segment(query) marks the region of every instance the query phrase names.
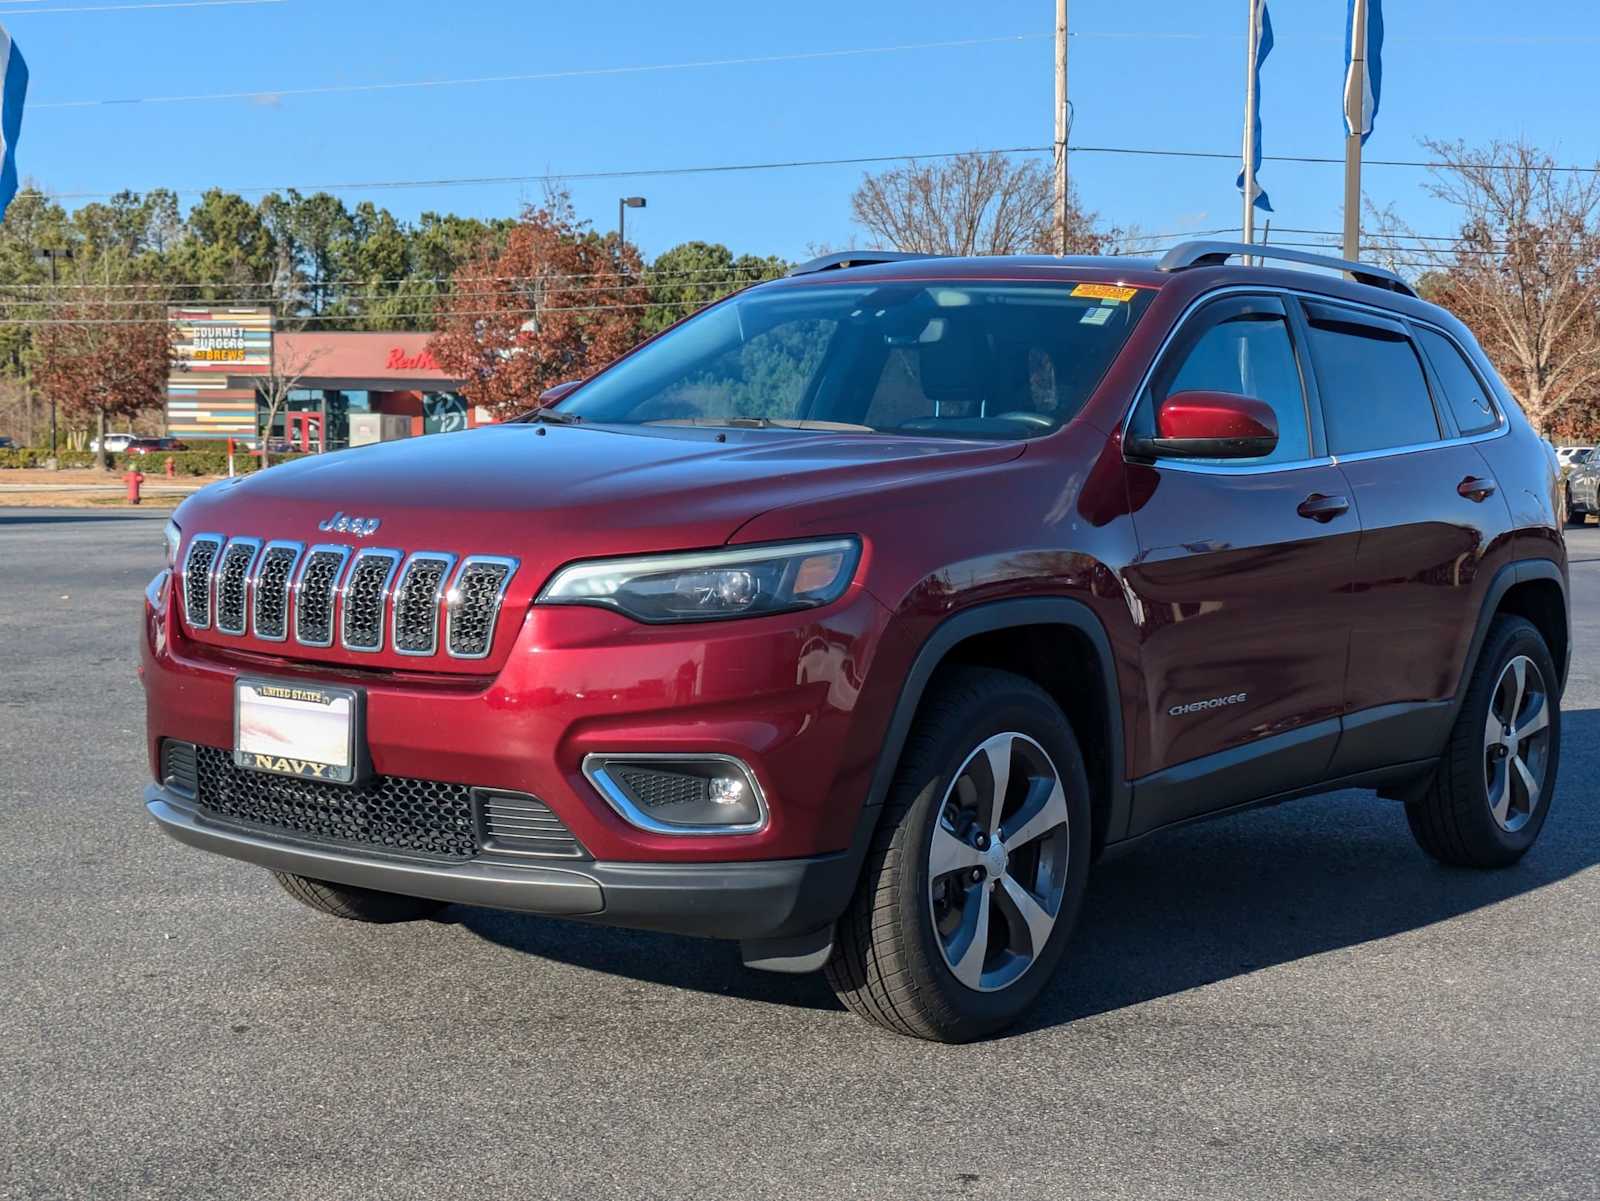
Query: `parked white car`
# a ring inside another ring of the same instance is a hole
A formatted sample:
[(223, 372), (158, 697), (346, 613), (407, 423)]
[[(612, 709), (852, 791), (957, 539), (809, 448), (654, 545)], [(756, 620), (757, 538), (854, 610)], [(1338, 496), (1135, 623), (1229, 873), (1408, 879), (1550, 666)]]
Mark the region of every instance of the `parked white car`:
[(1595, 448), (1588, 446), (1563, 446), (1557, 448), (1558, 461), (1562, 467), (1571, 466), (1587, 457), (1588, 453)]
[[(136, 436), (132, 433), (111, 433), (106, 435), (106, 442), (108, 450), (112, 453), (123, 453)], [(99, 438), (94, 438), (89, 445), (90, 451), (97, 453), (101, 450)]]

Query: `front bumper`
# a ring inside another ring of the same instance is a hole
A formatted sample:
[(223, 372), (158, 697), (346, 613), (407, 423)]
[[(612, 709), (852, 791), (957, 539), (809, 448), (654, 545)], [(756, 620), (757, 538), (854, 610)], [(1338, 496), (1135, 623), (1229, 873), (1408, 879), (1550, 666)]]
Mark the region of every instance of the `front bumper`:
[(156, 784), (145, 790), (146, 808), (167, 833), (182, 843), (275, 870), (347, 885), (450, 902), (579, 919), (608, 925), (749, 942), (796, 939), (827, 928), (844, 911), (854, 884), (856, 865), (848, 852), (804, 858), (722, 863), (544, 862), (524, 864), (472, 860), (455, 864), (381, 858), (208, 822), (190, 801)]

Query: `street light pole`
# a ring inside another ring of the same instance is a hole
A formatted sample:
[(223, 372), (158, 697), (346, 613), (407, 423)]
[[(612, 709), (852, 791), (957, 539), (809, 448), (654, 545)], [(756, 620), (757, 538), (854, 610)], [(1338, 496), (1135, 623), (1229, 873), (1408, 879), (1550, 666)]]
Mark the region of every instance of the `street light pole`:
[[(45, 259), (49, 265), (52, 292), (51, 299), (55, 301), (55, 290), (58, 281), (57, 264), (58, 257), (65, 257), (70, 259), (73, 255), (71, 249), (56, 249), (46, 248), (39, 251), (39, 256)], [(50, 452), (52, 460), (56, 457), (58, 436), (57, 429), (57, 401), (53, 392), (51, 398), (50, 431)]]
[(646, 198), (639, 196), (619, 198), (618, 238), (617, 257), (619, 272), (623, 262), (623, 250), (625, 243), (625, 217), (627, 208), (644, 208), (647, 204)]
[(1068, 101), (1068, 0), (1057, 0), (1055, 42), (1055, 176), (1054, 180), (1057, 254), (1064, 255), (1068, 252), (1068, 227), (1069, 199), (1067, 154), (1070, 125)]

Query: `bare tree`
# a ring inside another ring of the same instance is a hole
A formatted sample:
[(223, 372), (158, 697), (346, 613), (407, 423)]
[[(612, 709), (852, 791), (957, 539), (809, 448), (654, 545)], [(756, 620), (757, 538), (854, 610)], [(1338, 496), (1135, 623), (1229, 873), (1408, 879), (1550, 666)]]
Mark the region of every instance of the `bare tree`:
[[(851, 199), (852, 215), (877, 239), (903, 251), (948, 255), (1051, 253), (1055, 248), (1054, 183), (1046, 163), (1035, 160), (1014, 161), (1002, 153), (973, 151), (939, 162), (915, 162), (865, 177)], [(1107, 239), (1095, 231), (1093, 214), (1085, 214), (1073, 196), (1069, 212), (1070, 250), (1075, 253), (1100, 253)]]
[(1563, 171), (1547, 153), (1521, 140), (1471, 148), (1460, 142), (1425, 141), (1424, 146), (1444, 165), (1434, 168), (1428, 191), (1462, 210), (1461, 232), (1453, 239), (1424, 239), (1408, 232), (1388, 212), (1380, 224), (1379, 256), (1421, 270), (1421, 289), (1430, 299), (1451, 309), (1473, 330), (1536, 428), (1549, 433), (1570, 404), (1586, 404), (1600, 387), (1600, 171)]
[[(269, 449), (271, 432), (277, 416), (291, 394), (315, 365), (329, 350), (325, 347), (301, 350), (287, 348), (283, 341), (275, 337), (270, 370), (258, 378), (258, 391), (267, 404), (259, 448), (261, 467), (269, 466)], [(327, 430), (321, 432), (322, 446), (326, 446)]]

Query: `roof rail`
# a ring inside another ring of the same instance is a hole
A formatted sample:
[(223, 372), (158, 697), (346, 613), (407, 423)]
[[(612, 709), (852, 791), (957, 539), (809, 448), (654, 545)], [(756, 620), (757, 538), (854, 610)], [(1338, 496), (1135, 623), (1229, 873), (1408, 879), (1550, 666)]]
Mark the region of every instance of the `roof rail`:
[(914, 260), (947, 257), (935, 254), (878, 250), (854, 250), (827, 254), (798, 265), (786, 273), (790, 277), (811, 274), (827, 270)]
[(1157, 264), (1158, 271), (1171, 272), (1197, 266), (1220, 265), (1232, 257), (1251, 256), (1264, 259), (1280, 260), (1342, 271), (1358, 282), (1415, 298), (1416, 292), (1397, 273), (1381, 267), (1354, 262), (1329, 255), (1323, 255), (1265, 244), (1251, 244), (1214, 241), (1192, 241), (1179, 244), (1167, 252)]

